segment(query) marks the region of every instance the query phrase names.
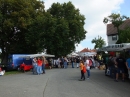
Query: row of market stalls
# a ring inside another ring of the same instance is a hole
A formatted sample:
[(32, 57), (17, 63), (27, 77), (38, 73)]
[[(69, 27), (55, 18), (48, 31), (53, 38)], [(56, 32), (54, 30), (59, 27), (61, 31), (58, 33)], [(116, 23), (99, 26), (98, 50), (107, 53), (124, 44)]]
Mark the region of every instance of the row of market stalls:
[(130, 50), (130, 43), (123, 43), (119, 44), (112, 44), (105, 47), (103, 47), (97, 50), (100, 51), (117, 51)]
[[(122, 54), (125, 59), (129, 58), (130, 52), (130, 43), (123, 43), (119, 44), (112, 44), (105, 47), (103, 47), (97, 50), (100, 51), (108, 52), (108, 54), (114, 56), (118, 57), (119, 54)], [(107, 68), (105, 72), (105, 74), (110, 76), (110, 72), (114, 72), (112, 73), (114, 78), (115, 78), (115, 74), (116, 68), (111, 69)], [(128, 70), (126, 66), (127, 65), (124, 65), (124, 69), (125, 77), (128, 78)], [(100, 67), (102, 68), (101, 64)], [(121, 76), (120, 74), (119, 76)]]
[(93, 56), (97, 54), (96, 50), (92, 49), (85, 48), (79, 52), (74, 53), (76, 52), (74, 52), (66, 56), (70, 57), (81, 56), (83, 57), (86, 56)]
[(130, 52), (130, 43), (123, 43), (119, 44), (112, 44), (105, 47), (103, 47), (97, 50), (98, 51), (111, 52), (124, 52), (125, 54), (126, 51)]
[(66, 56), (70, 57), (81, 56), (92, 56), (96, 55), (98, 51), (111, 52), (116, 52), (125, 51), (129, 51), (130, 53), (130, 43), (123, 43), (119, 44), (113, 44), (103, 47), (99, 49), (98, 50), (85, 48), (79, 52), (75, 53), (74, 52)]
[(44, 57), (48, 58), (49, 57), (53, 58), (51, 57), (55, 57), (55, 55), (47, 54), (43, 53), (41, 54), (29, 54), (25, 55), (19, 54), (15, 54), (11, 55), (10, 59), (12, 60), (8, 63), (9, 65), (8, 64), (9, 69), (16, 69), (24, 71), (24, 72), (32, 69), (33, 67), (33, 66), (32, 62), (33, 58), (45, 56)]
[(97, 50), (97, 52), (103, 51), (109, 54), (109, 55), (118, 56), (121, 52), (123, 54), (125, 58), (128, 58), (130, 54), (130, 43), (123, 43), (119, 44), (112, 44), (105, 47), (103, 47)]

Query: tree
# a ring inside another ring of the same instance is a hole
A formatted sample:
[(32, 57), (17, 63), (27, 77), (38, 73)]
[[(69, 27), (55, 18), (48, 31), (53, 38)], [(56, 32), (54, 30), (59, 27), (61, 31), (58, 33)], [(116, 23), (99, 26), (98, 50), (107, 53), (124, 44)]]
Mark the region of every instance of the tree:
[(36, 0), (1, 0), (0, 3), (0, 47), (2, 51), (2, 63), (3, 63), (7, 62), (7, 58), (9, 54), (18, 53), (34, 53), (37, 51), (33, 49), (31, 44), (28, 44), (27, 40), (26, 35), (28, 32), (28, 27), (30, 27), (37, 17), (38, 14), (39, 16), (39, 12), (42, 13), (43, 13), (44, 9), (44, 7), (42, 3)]
[(117, 42), (118, 43), (130, 43), (130, 27), (129, 27), (125, 28), (125, 29), (120, 31), (120, 36), (118, 37), (120, 37)]
[(42, 51), (47, 48), (47, 53), (53, 54), (57, 56), (66, 55), (71, 52), (75, 49), (75, 44), (86, 38), (85, 37), (86, 32), (84, 28), (85, 21), (84, 23), (85, 18), (84, 16), (80, 14), (79, 9), (76, 9), (72, 3), (70, 2), (62, 4), (57, 3), (53, 3), (52, 7), (50, 8), (46, 11), (44, 9), (44, 3), (36, 0), (1, 0), (0, 3), (0, 47), (2, 51), (2, 63), (6, 63), (8, 58), (7, 58), (9, 54), (19, 54), (17, 53), (24, 54), (28, 54), (37, 53)]
[(36, 15), (34, 20), (32, 22), (28, 27), (28, 29), (26, 33), (25, 32), (25, 36), (26, 44), (29, 46), (30, 50), (29, 52), (31, 53), (35, 53), (42, 52), (44, 49), (45, 41), (44, 41), (46, 37), (45, 38), (45, 33), (44, 29), (45, 21), (46, 17), (45, 19), (45, 13), (41, 13), (40, 11), (40, 13)]
[[(84, 23), (85, 18), (82, 14), (81, 16), (79, 9), (76, 9), (72, 3), (70, 2), (66, 3), (62, 3), (64, 4), (57, 3), (53, 3), (51, 7), (47, 10), (48, 14), (48, 18), (46, 19), (47, 25), (43, 26), (45, 27), (46, 35), (46, 37), (45, 42), (46, 40), (45, 48), (46, 48), (48, 53), (55, 54), (57, 56), (66, 55), (71, 52), (74, 51), (76, 42), (77, 43), (80, 43), (81, 40), (85, 39), (85, 36), (86, 32), (84, 28), (85, 21)], [(50, 35), (47, 35), (48, 34)]]
[(125, 20), (130, 18), (128, 17), (123, 15), (122, 17), (120, 14), (118, 14), (112, 13), (111, 15), (106, 18), (106, 16), (103, 21), (105, 24), (109, 22), (111, 22), (114, 26), (115, 27), (117, 28), (118, 36), (120, 33), (119, 27), (124, 21)]
[(102, 47), (105, 43), (104, 39), (100, 36), (97, 37), (99, 38), (95, 38), (90, 42), (95, 43), (94, 49), (98, 48), (102, 48)]

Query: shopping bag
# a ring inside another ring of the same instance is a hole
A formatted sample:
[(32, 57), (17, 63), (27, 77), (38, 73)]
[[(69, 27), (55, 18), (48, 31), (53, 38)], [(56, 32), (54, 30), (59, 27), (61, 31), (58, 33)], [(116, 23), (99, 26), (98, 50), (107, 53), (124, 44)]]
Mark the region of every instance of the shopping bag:
[(83, 66), (83, 73), (86, 73), (86, 66)]
[(110, 70), (108, 68), (107, 71), (106, 75), (110, 75)]

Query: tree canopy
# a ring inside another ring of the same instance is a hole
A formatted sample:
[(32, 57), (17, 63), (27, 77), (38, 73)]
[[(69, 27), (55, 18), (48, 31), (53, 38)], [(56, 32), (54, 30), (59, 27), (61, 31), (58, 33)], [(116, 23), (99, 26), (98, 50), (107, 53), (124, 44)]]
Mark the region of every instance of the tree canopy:
[(129, 27), (125, 28), (125, 29), (120, 31), (120, 36), (118, 37), (120, 37), (117, 42), (118, 43), (130, 43), (130, 27)]
[[(122, 31), (119, 28), (120, 25), (122, 25), (122, 23), (124, 23), (124, 21), (130, 18), (124, 15), (121, 16), (120, 14), (115, 14), (115, 13), (113, 13), (107, 17), (107, 18), (105, 17), (103, 21), (105, 23), (111, 22), (114, 25), (114, 27), (116, 27), (117, 28), (118, 36), (120, 38), (118, 40), (117, 43), (121, 43), (124, 42), (125, 44), (126, 40), (123, 39), (123, 36), (126, 35), (126, 33), (128, 33), (128, 28), (126, 30), (124, 29), (124, 31), (123, 30)], [(125, 32), (125, 31), (127, 31)], [(121, 34), (121, 35), (120, 35)], [(122, 40), (123, 39), (123, 40)]]
[(101, 36), (97, 36), (99, 37), (93, 39), (91, 42), (94, 43), (95, 43), (95, 44), (94, 48), (97, 49), (98, 48), (102, 48), (103, 46), (104, 44), (105, 46), (105, 41), (104, 40)]
[(48, 24), (45, 27), (46, 34), (50, 34), (49, 35), (45, 40), (45, 42), (50, 42), (47, 44), (45, 44), (45, 48), (46, 48), (48, 53), (51, 53), (56, 55), (59, 56), (68, 54), (75, 50), (75, 45), (76, 43), (80, 43), (81, 40), (85, 39), (85, 36), (86, 32), (84, 28), (85, 23), (85, 19), (84, 15), (81, 15), (79, 9), (76, 9), (74, 5), (70, 2), (66, 3), (62, 3), (64, 4), (57, 3), (53, 3), (51, 7), (47, 10), (47, 13), (51, 15), (48, 15), (49, 18), (47, 19), (46, 20), (47, 23), (44, 24)]
[(34, 0), (1, 0), (0, 3), (0, 36), (0, 47), (2, 51), (2, 62), (3, 60), (3, 59), (7, 59), (8, 55), (8, 54), (19, 53), (36, 53), (36, 51), (32, 50), (31, 45), (33, 44), (28, 44), (25, 36), (28, 32), (28, 27), (34, 22), (36, 17), (38, 16), (38, 12), (40, 12), (42, 10), (43, 13), (44, 8), (43, 4), (41, 2)]
[(120, 14), (112, 13), (112, 14), (107, 17), (108, 18), (105, 17), (103, 21), (105, 23), (111, 22), (114, 26), (115, 27), (117, 28), (118, 34), (120, 34), (119, 31), (119, 27), (124, 21), (125, 20), (130, 18), (124, 15), (122, 17)]
[(75, 8), (75, 6), (70, 2), (61, 4), (59, 3), (53, 3), (51, 7), (46, 11), (44, 9), (44, 3), (36, 0), (1, 0), (0, 3), (0, 47), (2, 51), (2, 61), (4, 61), (4, 59), (7, 59), (8, 54), (29, 54), (41, 52), (45, 49), (47, 50), (47, 53), (56, 55), (57, 56), (66, 55), (74, 50), (75, 50), (75, 45), (76, 43), (80, 43), (81, 40), (85, 39), (85, 34), (87, 33), (84, 28), (85, 23), (85, 19), (84, 15), (80, 14), (80, 10)]

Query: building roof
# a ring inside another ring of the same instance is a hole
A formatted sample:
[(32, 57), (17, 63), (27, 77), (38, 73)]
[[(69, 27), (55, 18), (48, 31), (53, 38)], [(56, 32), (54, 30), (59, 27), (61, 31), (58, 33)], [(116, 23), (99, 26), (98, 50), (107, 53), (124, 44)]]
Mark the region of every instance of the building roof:
[(84, 48), (84, 49), (79, 52), (96, 52), (96, 50), (92, 49)]
[(94, 49), (92, 49), (91, 52), (96, 52), (96, 50)]
[[(113, 26), (115, 25), (112, 24), (107, 24), (107, 34), (108, 36), (111, 35), (119, 33), (117, 32), (117, 28)], [(119, 26), (119, 29), (123, 30), (124, 29), (127, 27), (130, 27), (130, 19), (126, 19), (128, 20), (125, 20), (123, 24)]]
[(91, 51), (87, 48), (84, 48), (84, 49), (79, 52), (89, 52)]

